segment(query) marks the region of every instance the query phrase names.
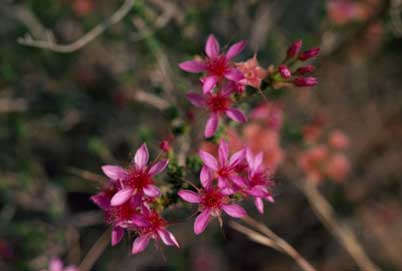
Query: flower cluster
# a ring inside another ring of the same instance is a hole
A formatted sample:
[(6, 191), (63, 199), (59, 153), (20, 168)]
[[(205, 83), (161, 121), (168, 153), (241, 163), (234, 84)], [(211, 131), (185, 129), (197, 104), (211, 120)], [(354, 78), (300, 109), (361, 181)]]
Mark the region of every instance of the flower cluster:
[(151, 239), (160, 240), (166, 245), (180, 247), (172, 233), (166, 229), (168, 224), (166, 220), (162, 218), (153, 206), (157, 199), (161, 194), (160, 190), (155, 184), (154, 176), (165, 170), (169, 160), (162, 160), (148, 166), (149, 158), (149, 153), (145, 142), (137, 151), (131, 164), (128, 169), (124, 169), (118, 166), (110, 165), (106, 165), (102, 167), (103, 172), (109, 179), (109, 183), (97, 194), (91, 198), (94, 203), (104, 210), (106, 223), (113, 225), (111, 240), (112, 245), (116, 245), (122, 240), (125, 230), (136, 232), (137, 237), (134, 241), (132, 249), (133, 254), (139, 253), (145, 249)]
[(62, 261), (58, 258), (53, 258), (55, 259), (50, 260), (49, 265), (47, 270), (40, 270), (43, 271), (78, 271), (80, 270), (76, 267), (72, 265), (65, 267)]
[(244, 198), (248, 196), (254, 197), (255, 204), (259, 212), (263, 213), (264, 208), (263, 199), (273, 202), (273, 199), (270, 190), (273, 184), (270, 178), (269, 172), (263, 164), (263, 154), (260, 153), (254, 156), (249, 149), (242, 149), (229, 156), (229, 144), (222, 139), (218, 148), (218, 155), (217, 159), (210, 153), (200, 150), (199, 155), (202, 160), (203, 164), (200, 174), (200, 179), (202, 188), (197, 188), (197, 192), (189, 190), (182, 190), (177, 194), (185, 201), (198, 204), (200, 213), (197, 217), (194, 224), (194, 232), (198, 234), (202, 233), (207, 226), (211, 216), (217, 217), (221, 223), (221, 211), (233, 217), (240, 218), (247, 215), (246, 211), (239, 205), (233, 202), (236, 194)]
[(210, 114), (204, 131), (204, 137), (210, 137), (214, 135), (219, 125), (220, 118), (225, 115), (235, 121), (242, 123), (246, 121), (245, 115), (239, 110), (232, 107), (234, 100), (232, 96), (235, 92), (242, 92), (244, 89), (244, 75), (236, 66), (232, 59), (242, 51), (246, 45), (246, 41), (241, 41), (232, 45), (226, 53), (221, 53), (219, 43), (213, 35), (210, 35), (206, 43), (205, 50), (206, 57), (202, 60), (192, 60), (183, 62), (179, 66), (182, 70), (193, 73), (204, 73), (201, 78), (202, 88), (202, 94), (197, 92), (191, 92), (187, 94), (187, 97), (194, 106), (206, 108)]
[(301, 153), (299, 157), (299, 165), (306, 175), (308, 179), (315, 182), (319, 182), (326, 177), (337, 182), (342, 182), (346, 176), (350, 169), (350, 165), (349, 161), (343, 152), (348, 148), (349, 142), (348, 138), (343, 132), (336, 130), (330, 134), (326, 143), (325, 144), (314, 141), (310, 142), (310, 147)]
[(327, 10), (329, 19), (335, 24), (340, 25), (344, 25), (350, 23), (357, 22), (361, 22), (367, 20), (375, 12), (379, 5), (382, 0), (362, 0), (358, 1), (344, 0), (327, 0)]
[(284, 61), (276, 68), (271, 68), (269, 72), (269, 79), (272, 83), (274, 87), (280, 87), (285, 86), (290, 84), (299, 87), (311, 87), (317, 85), (319, 80), (315, 77), (309, 75), (315, 71), (315, 66), (310, 64), (304, 65), (305, 62), (314, 58), (319, 54), (321, 48), (311, 48), (305, 51), (301, 51), (302, 47), (302, 40), (297, 40), (288, 48), (286, 57)]

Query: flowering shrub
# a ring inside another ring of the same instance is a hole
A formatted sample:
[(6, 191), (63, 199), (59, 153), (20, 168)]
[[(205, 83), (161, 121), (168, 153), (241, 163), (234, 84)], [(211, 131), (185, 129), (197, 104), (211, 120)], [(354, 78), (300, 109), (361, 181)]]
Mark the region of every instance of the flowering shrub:
[[(310, 87), (317, 84), (317, 79), (307, 75), (315, 71), (314, 65), (303, 63), (319, 55), (319, 47), (301, 51), (303, 41), (299, 40), (291, 45), (287, 51), (286, 57), (278, 67), (271, 66), (265, 69), (259, 65), (256, 54), (247, 61), (237, 63), (232, 60), (242, 52), (246, 45), (246, 40), (232, 44), (226, 52), (221, 52), (219, 41), (211, 34), (205, 44), (205, 57), (183, 62), (179, 66), (182, 70), (192, 73), (202, 73), (200, 79), (201, 91), (191, 91), (187, 93), (187, 98), (192, 105), (207, 110), (208, 116), (204, 130), (204, 138), (220, 139), (218, 146), (212, 144), (211, 153), (204, 146), (198, 151), (198, 158), (203, 162), (199, 171), (199, 181), (187, 180), (180, 180), (176, 188), (177, 195), (185, 202), (197, 204), (199, 213), (194, 221), (194, 233), (198, 235), (204, 231), (212, 217), (216, 217), (222, 226), (222, 212), (234, 218), (243, 218), (248, 214), (240, 204), (244, 199), (252, 198), (259, 213), (264, 213), (264, 201), (274, 202), (272, 191), (274, 183), (271, 177), (279, 165), (283, 156), (279, 141), (283, 118), (282, 108), (278, 103), (268, 102), (255, 106), (250, 112), (249, 119), (239, 108), (248, 104), (247, 98), (258, 93), (266, 98), (263, 91), (269, 87), (278, 88), (293, 86), (300, 87)], [(112, 245), (118, 244), (123, 238), (125, 231), (132, 232), (136, 236), (132, 248), (133, 255), (143, 251), (152, 238), (157, 242), (162, 241), (165, 245), (180, 247), (174, 235), (166, 229), (169, 223), (161, 216), (162, 210), (174, 201), (167, 195), (162, 195), (154, 177), (166, 169), (169, 159), (161, 159), (149, 165), (149, 153), (145, 142), (138, 150), (127, 169), (114, 165), (106, 165), (101, 168), (110, 181), (91, 200), (105, 212), (105, 221), (113, 227), (111, 238)], [(171, 175), (173, 169), (179, 167), (176, 162), (175, 155), (168, 140), (163, 140), (159, 147), (173, 162), (167, 173)], [(238, 123), (245, 123), (250, 120), (243, 128), (241, 136), (234, 128), (227, 127), (224, 116)], [(331, 140), (336, 145), (343, 145), (339, 136)], [(161, 200), (162, 196), (166, 197), (165, 203)], [(198, 170), (189, 166), (188, 170)], [(188, 183), (193, 188), (189, 190)], [(173, 174), (173, 178), (179, 178)]]

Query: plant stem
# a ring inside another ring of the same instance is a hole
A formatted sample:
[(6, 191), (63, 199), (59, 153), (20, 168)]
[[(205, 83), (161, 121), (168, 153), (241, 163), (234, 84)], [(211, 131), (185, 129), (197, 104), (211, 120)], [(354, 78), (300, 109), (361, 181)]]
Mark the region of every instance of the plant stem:
[(312, 208), (318, 217), (327, 228), (339, 241), (349, 253), (361, 270), (368, 271), (377, 271), (381, 269), (372, 262), (363, 249), (352, 230), (346, 225), (339, 222), (332, 207), (319, 191), (316, 184), (308, 180), (304, 180), (301, 187), (309, 202)]
[(91, 270), (91, 269), (97, 260), (108, 246), (110, 239), (111, 232), (111, 228), (110, 228), (105, 231), (93, 245), (84, 258), (81, 263), (79, 267), (79, 271), (87, 271)]
[(230, 222), (231, 227), (240, 232), (248, 236), (252, 240), (263, 245), (270, 247), (282, 253), (286, 254), (293, 259), (302, 270), (307, 271), (316, 271), (316, 269), (288, 243), (277, 235), (270, 229), (265, 225), (249, 217), (246, 217), (242, 219), (248, 225), (253, 227), (261, 232), (260, 233), (233, 221)]

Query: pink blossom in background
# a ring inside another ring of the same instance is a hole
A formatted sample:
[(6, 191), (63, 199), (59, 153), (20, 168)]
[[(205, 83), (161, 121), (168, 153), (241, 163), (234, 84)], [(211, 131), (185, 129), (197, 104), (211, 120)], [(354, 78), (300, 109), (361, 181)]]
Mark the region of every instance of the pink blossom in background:
[(263, 79), (267, 76), (267, 71), (259, 65), (259, 64), (255, 54), (252, 58), (244, 62), (236, 63), (237, 68), (242, 72), (245, 78), (241, 81), (243, 84), (251, 86), (255, 88), (259, 88)]
[(186, 61), (178, 65), (182, 70), (193, 73), (206, 73), (202, 80), (203, 86), (203, 93), (209, 93), (218, 83), (225, 79), (231, 81), (238, 82), (244, 78), (243, 74), (237, 69), (231, 59), (240, 53), (245, 47), (247, 43), (246, 41), (241, 41), (230, 46), (227, 52), (222, 55), (220, 51), (220, 45), (213, 34), (209, 35), (209, 36), (205, 46), (205, 52), (206, 56), (204, 60), (201, 61), (195, 60)]
[(342, 182), (350, 171), (350, 163), (348, 158), (343, 154), (334, 154), (336, 155), (331, 156), (327, 163), (325, 170), (325, 173), (336, 182)]
[(326, 146), (319, 145), (309, 149), (301, 154), (299, 158), (299, 165), (303, 170), (306, 174), (308, 179), (317, 182), (321, 181), (323, 177), (323, 173), (324, 163), (328, 157), (328, 150)]
[(365, 1), (338, 0), (328, 0), (327, 4), (327, 8), (328, 16), (331, 21), (336, 24), (342, 25), (353, 22), (366, 20), (373, 13), (375, 5), (379, 3), (372, 3), (370, 4)]
[(40, 270), (43, 271), (79, 271), (78, 267), (76, 267), (72, 265), (66, 267), (65, 268), (63, 263), (60, 259), (56, 258), (53, 258), (55, 259), (50, 260), (49, 265), (47, 270)]
[(346, 149), (349, 145), (349, 139), (342, 131), (338, 130), (334, 131), (330, 134), (328, 142), (331, 147), (338, 150), (342, 150)]
[(325, 178), (328, 178), (338, 183), (344, 180), (350, 170), (350, 164), (349, 160), (343, 152), (349, 147), (349, 139), (341, 130), (335, 130), (329, 134), (326, 144), (319, 144), (319, 140), (318, 136), (314, 141), (305, 141), (311, 144), (308, 148), (299, 154), (298, 161), (299, 166), (304, 172), (307, 178), (308, 179), (317, 183), (321, 181)]

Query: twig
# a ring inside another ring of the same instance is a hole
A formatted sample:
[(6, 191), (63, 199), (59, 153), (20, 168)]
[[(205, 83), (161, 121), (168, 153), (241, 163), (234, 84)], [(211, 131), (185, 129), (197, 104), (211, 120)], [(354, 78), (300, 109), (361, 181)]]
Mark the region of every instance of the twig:
[(77, 176), (83, 179), (100, 183), (104, 183), (108, 180), (106, 178), (102, 176), (89, 171), (84, 170), (74, 167), (70, 167), (69, 169), (68, 167), (68, 172)]
[(283, 251), (274, 241), (263, 235), (253, 230), (234, 221), (229, 221), (229, 225), (234, 229), (243, 234), (248, 236), (251, 240), (266, 246), (268, 246), (278, 251), (283, 253)]
[(289, 244), (284, 240), (271, 231), (268, 227), (256, 221), (249, 217), (245, 217), (247, 218), (243, 218), (243, 221), (261, 231), (261, 233), (233, 221), (230, 221), (229, 224), (232, 228), (246, 235), (253, 241), (258, 243), (272, 248), (291, 257), (298, 265), (302, 270), (307, 271), (315, 271), (316, 269), (305, 259)]
[(391, 0), (391, 2), (389, 10), (389, 14), (390, 16), (392, 29), (396, 37), (402, 37), (402, 21), (401, 17), (402, 7), (402, 0)]
[(95, 27), (77, 40), (71, 43), (67, 44), (59, 44), (54, 41), (53, 34), (49, 34), (45, 40), (34, 40), (31, 35), (28, 34), (24, 37), (17, 40), (19, 44), (32, 47), (45, 49), (60, 53), (70, 53), (80, 49), (103, 33), (106, 29), (112, 25), (117, 23), (123, 19), (131, 10), (134, 4), (134, 0), (125, 0), (122, 6), (110, 17), (106, 20)]
[(366, 254), (351, 229), (345, 225), (340, 223), (336, 216), (334, 211), (330, 204), (326, 200), (321, 194), (318, 190), (316, 184), (311, 181), (307, 180), (302, 182), (302, 189), (314, 211), (319, 218), (328, 229), (330, 231), (331, 231), (344, 247), (350, 254), (357, 264), (361, 270), (368, 271), (376, 271), (381, 269), (372, 262)]
[(169, 102), (153, 94), (143, 91), (139, 91), (135, 91), (135, 92), (133, 96), (134, 100), (145, 103), (154, 107), (161, 111), (162, 111), (166, 110), (169, 106), (170, 105)]
[(92, 268), (96, 261), (101, 255), (108, 245), (110, 240), (111, 228), (110, 228), (104, 232), (94, 244), (84, 258), (79, 267), (79, 271), (88, 271)]

